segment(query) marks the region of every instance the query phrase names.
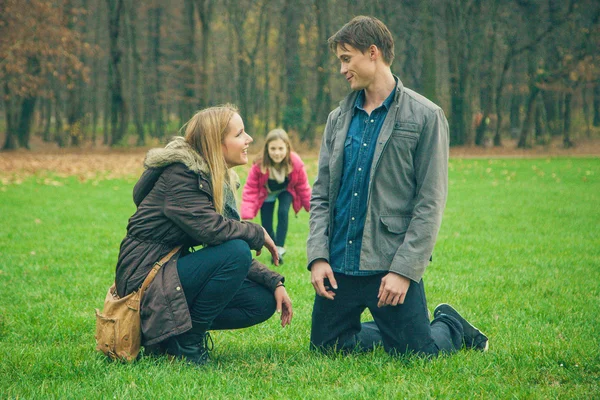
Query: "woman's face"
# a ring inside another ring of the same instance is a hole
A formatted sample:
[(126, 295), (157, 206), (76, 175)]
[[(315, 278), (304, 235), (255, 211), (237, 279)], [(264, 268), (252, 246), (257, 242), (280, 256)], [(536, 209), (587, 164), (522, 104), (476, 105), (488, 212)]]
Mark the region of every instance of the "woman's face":
[(243, 121), (239, 114), (235, 113), (231, 119), (228, 126), (228, 130), (223, 141), (222, 146), (223, 155), (227, 165), (229, 168), (240, 165), (245, 165), (248, 161), (248, 149), (249, 145), (253, 140), (245, 131)]
[(269, 142), (267, 148), (269, 156), (273, 162), (277, 165), (281, 163), (285, 158), (287, 154), (287, 147), (285, 143), (282, 139), (276, 139)]

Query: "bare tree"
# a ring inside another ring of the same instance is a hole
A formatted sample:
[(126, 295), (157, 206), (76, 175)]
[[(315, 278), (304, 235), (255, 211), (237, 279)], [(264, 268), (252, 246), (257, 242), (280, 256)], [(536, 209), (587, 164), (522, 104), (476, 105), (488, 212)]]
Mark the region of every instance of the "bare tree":
[(119, 46), (120, 24), (120, 20), (123, 12), (124, 0), (107, 0), (109, 12), (109, 40), (110, 46), (109, 81), (110, 103), (110, 113), (111, 123), (110, 127), (111, 145), (118, 145), (124, 137), (127, 126), (127, 110), (125, 101), (122, 91), (122, 70), (121, 72), (122, 51)]

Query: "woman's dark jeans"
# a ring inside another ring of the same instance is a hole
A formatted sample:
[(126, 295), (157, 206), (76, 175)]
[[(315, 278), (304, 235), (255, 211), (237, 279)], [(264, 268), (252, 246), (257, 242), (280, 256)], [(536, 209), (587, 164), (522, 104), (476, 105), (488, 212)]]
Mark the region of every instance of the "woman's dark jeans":
[[(289, 214), (289, 210), (293, 200), (292, 196), (286, 189), (279, 194), (274, 202), (264, 202), (261, 208), (261, 224), (274, 241), (277, 246), (284, 247), (288, 229)], [(275, 205), (275, 201), (279, 203), (277, 214), (277, 219), (278, 221), (276, 235), (273, 229), (273, 218)]]
[(178, 273), (187, 301), (193, 324), (215, 330), (244, 328), (263, 322), (272, 316), (276, 306), (273, 293), (265, 287), (246, 279), (252, 260), (250, 249), (246, 242), (237, 239), (229, 241), (217, 246), (203, 248), (179, 259), (177, 265)]

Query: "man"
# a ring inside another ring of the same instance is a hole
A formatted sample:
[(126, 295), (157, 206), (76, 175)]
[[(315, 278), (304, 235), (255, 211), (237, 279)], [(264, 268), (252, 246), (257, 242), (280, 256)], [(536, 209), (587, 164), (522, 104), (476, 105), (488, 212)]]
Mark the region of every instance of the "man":
[[(326, 351), (367, 351), (381, 343), (389, 354), (413, 353), (432, 356), (442, 352), (454, 352), (462, 347), (487, 350), (488, 339), (447, 304), (438, 305), (430, 325), (422, 277), (431, 257), (447, 196), (447, 171), (449, 138), (447, 121), (441, 108), (405, 86), (390, 70), (394, 55), (393, 37), (385, 25), (376, 18), (361, 16), (354, 18), (328, 40), (329, 44), (341, 63), (341, 71), (353, 90), (328, 117), (320, 153), (318, 175), (313, 188), (310, 212), (310, 234), (307, 242), (308, 266), (316, 293), (312, 318), (311, 347)], [(375, 321), (360, 324), (360, 315), (368, 307)]]

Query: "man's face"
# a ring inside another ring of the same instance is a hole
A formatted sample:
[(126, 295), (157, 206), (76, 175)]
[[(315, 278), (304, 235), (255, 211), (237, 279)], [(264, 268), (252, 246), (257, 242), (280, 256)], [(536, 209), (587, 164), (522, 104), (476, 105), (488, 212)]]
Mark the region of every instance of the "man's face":
[(340, 73), (344, 76), (349, 83), (352, 90), (357, 91), (366, 88), (372, 83), (375, 73), (375, 62), (371, 57), (370, 51), (368, 50), (364, 53), (357, 49), (347, 44), (342, 47), (342, 45), (338, 44), (336, 54), (341, 63)]

